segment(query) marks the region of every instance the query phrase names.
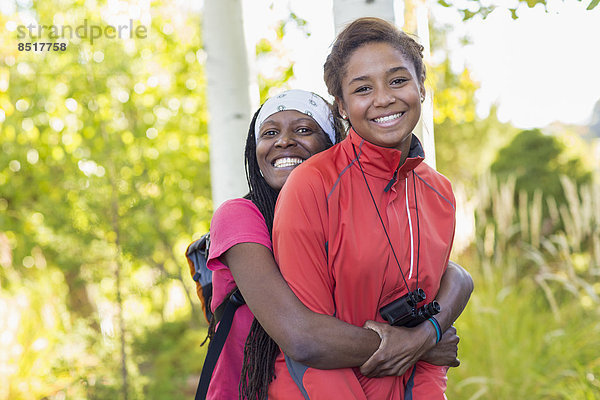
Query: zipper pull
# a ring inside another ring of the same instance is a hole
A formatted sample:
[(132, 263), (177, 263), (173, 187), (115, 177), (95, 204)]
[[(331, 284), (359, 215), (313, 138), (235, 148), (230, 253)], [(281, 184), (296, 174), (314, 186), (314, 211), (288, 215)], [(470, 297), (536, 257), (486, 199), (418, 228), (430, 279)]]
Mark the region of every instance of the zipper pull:
[(392, 185), (396, 182), (397, 170), (395, 170), (392, 178), (386, 186), (384, 190), (386, 193), (391, 189)]

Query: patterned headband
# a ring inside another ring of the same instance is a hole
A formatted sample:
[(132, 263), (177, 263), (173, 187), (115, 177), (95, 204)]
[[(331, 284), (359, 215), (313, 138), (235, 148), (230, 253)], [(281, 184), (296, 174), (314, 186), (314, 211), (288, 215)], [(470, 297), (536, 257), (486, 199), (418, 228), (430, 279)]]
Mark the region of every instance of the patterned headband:
[(333, 116), (330, 107), (320, 96), (308, 91), (293, 89), (281, 93), (268, 99), (262, 106), (255, 124), (255, 136), (257, 142), (259, 137), (258, 133), (262, 125), (268, 117), (280, 111), (295, 110), (305, 114), (313, 118), (330, 139), (333, 144), (335, 144), (335, 132), (333, 124)]

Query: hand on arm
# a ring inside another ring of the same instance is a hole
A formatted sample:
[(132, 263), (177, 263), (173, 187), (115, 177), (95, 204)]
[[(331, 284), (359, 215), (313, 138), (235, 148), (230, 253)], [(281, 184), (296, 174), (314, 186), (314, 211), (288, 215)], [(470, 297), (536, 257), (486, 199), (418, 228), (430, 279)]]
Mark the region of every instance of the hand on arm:
[(381, 339), (381, 344), (377, 351), (360, 367), (361, 373), (368, 377), (398, 376), (402, 375), (413, 365), (419, 360), (421, 356), (435, 345), (435, 331), (431, 323), (421, 324), (413, 328), (397, 327), (373, 321), (367, 321), (363, 327), (373, 330), (378, 333)]
[(441, 281), (440, 288), (436, 297), (437, 301), (441, 304), (442, 310), (435, 317), (438, 321), (444, 333), (439, 343), (435, 344), (435, 331), (431, 323), (426, 321), (415, 328), (392, 327), (386, 324), (368, 321), (365, 326), (378, 332), (382, 340), (379, 349), (361, 367), (361, 371), (365, 376), (376, 377), (391, 375), (401, 375), (419, 360), (423, 360), (432, 364), (456, 367), (461, 363), (457, 358), (457, 354), (459, 338), (456, 333), (456, 329), (452, 325), (464, 309), (473, 290), (473, 282), (468, 272), (454, 262), (450, 261)]
[(433, 347), (421, 356), (420, 360), (425, 361), (431, 364), (441, 366), (457, 367), (460, 365), (460, 361), (457, 357), (459, 338), (455, 327), (453, 325), (445, 331), (440, 341)]

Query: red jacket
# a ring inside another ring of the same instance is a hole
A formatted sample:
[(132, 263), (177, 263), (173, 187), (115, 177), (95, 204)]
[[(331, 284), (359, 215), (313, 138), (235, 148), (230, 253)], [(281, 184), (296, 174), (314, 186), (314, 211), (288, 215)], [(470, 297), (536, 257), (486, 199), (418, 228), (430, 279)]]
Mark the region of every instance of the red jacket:
[[(313, 311), (333, 316), (360, 327), (367, 319), (383, 322), (378, 309), (408, 292), (391, 250), (375, 206), (375, 202), (392, 243), (401, 268), (411, 290), (415, 289), (418, 270), (419, 287), (425, 290), (428, 302), (434, 299), (449, 258), (455, 228), (455, 201), (449, 181), (423, 162), (423, 150), (417, 138), (413, 136), (410, 152), (403, 165), (399, 166), (401, 152), (395, 149), (379, 147), (364, 140), (352, 130), (341, 144), (312, 157), (292, 172), (279, 196), (274, 223), (273, 238), (275, 257), (288, 284), (303, 303)], [(277, 378), (268, 394), (270, 399), (289, 398), (290, 392), (285, 387), (286, 397), (280, 396), (283, 382), (290, 378), (279, 378), (291, 369), (297, 383), (310, 399), (324, 398), (331, 399), (365, 398), (374, 399), (403, 399), (405, 390), (413, 385), (440, 387), (422, 398), (444, 399), (446, 369), (419, 362), (416, 370), (412, 368), (402, 377), (366, 378), (356, 368), (325, 371), (307, 368), (290, 361), (286, 368), (280, 358), (276, 371)], [(360, 165), (374, 199), (370, 195)]]

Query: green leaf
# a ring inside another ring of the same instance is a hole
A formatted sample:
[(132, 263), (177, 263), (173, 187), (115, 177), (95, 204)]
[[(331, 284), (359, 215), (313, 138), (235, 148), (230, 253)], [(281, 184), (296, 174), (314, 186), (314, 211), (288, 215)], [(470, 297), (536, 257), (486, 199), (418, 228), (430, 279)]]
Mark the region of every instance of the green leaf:
[(285, 36), (286, 30), (286, 22), (282, 20), (281, 22), (280, 20), (276, 29), (277, 39), (280, 40)]
[(592, 0), (586, 9), (587, 10), (591, 10), (595, 8), (600, 2), (600, 0)]
[(520, 0), (520, 2), (524, 2), (527, 3), (528, 7), (531, 8), (535, 7), (538, 4), (543, 4), (546, 9), (547, 7), (547, 1), (545, 0)]
[(255, 52), (257, 56), (265, 54), (270, 52), (273, 50), (273, 46), (271, 42), (264, 38), (257, 43), (255, 48)]
[(305, 26), (307, 25), (307, 21), (299, 16), (292, 12), (291, 14), (290, 12), (290, 19), (296, 22), (296, 24), (300, 27)]
[(462, 9), (464, 10), (460, 10), (463, 15), (463, 21), (466, 21), (470, 19), (476, 15), (477, 13), (478, 12), (474, 12), (467, 10), (469, 9)]
[(487, 7), (481, 7), (479, 11), (479, 12), (482, 16), (483, 19), (486, 19), (489, 14), (493, 11), (494, 11), (496, 7), (494, 6), (491, 6)]

